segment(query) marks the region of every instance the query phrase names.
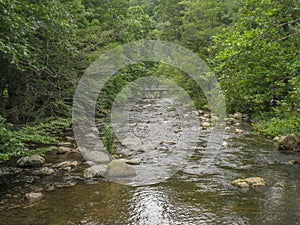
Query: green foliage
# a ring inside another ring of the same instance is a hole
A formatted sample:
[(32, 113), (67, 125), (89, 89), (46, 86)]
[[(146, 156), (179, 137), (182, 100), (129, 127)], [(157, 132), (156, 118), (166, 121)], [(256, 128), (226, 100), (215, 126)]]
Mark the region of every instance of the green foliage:
[[(214, 44), (210, 49), (215, 55), (211, 62), (218, 75), (219, 80), (226, 96), (227, 108), (232, 112), (238, 111), (251, 113), (255, 117), (259, 117), (266, 120), (259, 125), (257, 125), (257, 129), (266, 133), (288, 133), (298, 129), (293, 125), (295, 120), (294, 115), (298, 113), (300, 108), (299, 97), (300, 88), (299, 83), (300, 76), (299, 72), (300, 44), (299, 32), (300, 28), (299, 18), (300, 14), (299, 2), (291, 0), (282, 2), (278, 1), (254, 1), (246, 0), (241, 2), (241, 7), (238, 20), (235, 23), (231, 30), (228, 29), (214, 38)], [(280, 126), (282, 126), (281, 132), (279, 132)], [(274, 115), (276, 118), (271, 119)]]
[(110, 154), (114, 154), (116, 150), (116, 145), (115, 143), (116, 137), (114, 133), (113, 127), (110, 125), (105, 125), (103, 135), (103, 140), (102, 138), (103, 143), (106, 148), (106, 149)]
[(8, 159), (13, 156), (22, 156), (36, 154), (42, 154), (50, 149), (45, 146), (54, 144), (58, 142), (59, 135), (61, 135), (65, 128), (70, 126), (71, 120), (66, 119), (62, 119), (50, 120), (46, 121), (34, 126), (25, 126), (20, 129), (16, 130), (12, 124), (7, 123), (5, 119), (0, 116), (0, 161)]
[(300, 120), (299, 116), (294, 115), (285, 118), (281, 118), (275, 117), (267, 119), (265, 119), (253, 124), (254, 129), (258, 132), (264, 134), (268, 136), (273, 137), (280, 135), (294, 134), (298, 136), (300, 136), (300, 128), (299, 130), (300, 124)]

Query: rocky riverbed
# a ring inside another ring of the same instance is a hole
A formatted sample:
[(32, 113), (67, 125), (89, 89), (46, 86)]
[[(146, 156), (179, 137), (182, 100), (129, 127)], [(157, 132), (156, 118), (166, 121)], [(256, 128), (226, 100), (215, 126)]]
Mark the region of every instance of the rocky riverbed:
[[(211, 133), (213, 116), (204, 111), (190, 112), (184, 118), (199, 118), (199, 126), (190, 126), (192, 131), (197, 131), (199, 135), (196, 138), (188, 133), (183, 137), (192, 137), (181, 139), (185, 131), (179, 122), (178, 117), (170, 99), (147, 99), (135, 105), (132, 111), (129, 126), (136, 136), (123, 138), (115, 156), (110, 156), (106, 163), (96, 163), (92, 166), (81, 154), (70, 131), (62, 141), (43, 157), (29, 157), (21, 159), (15, 159), (0, 165), (0, 224), (148, 224), (150, 220), (157, 224), (227, 224), (233, 221), (237, 224), (297, 224), (299, 220), (300, 183), (299, 168), (300, 155), (296, 152), (285, 154), (279, 152), (274, 142), (254, 134), (246, 122), (248, 116), (237, 113), (228, 118), (222, 137), (221, 148), (209, 167), (204, 172), (199, 165), (208, 148), (207, 144)], [(184, 147), (185, 154), (175, 152), (179, 144)], [(95, 161), (98, 154), (90, 157)], [(133, 185), (128, 186), (119, 183)]]

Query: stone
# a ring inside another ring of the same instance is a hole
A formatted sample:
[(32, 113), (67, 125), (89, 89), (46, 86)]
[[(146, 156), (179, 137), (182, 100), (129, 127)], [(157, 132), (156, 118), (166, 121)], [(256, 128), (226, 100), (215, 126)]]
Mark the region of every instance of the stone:
[(202, 122), (202, 127), (207, 128), (211, 126), (211, 124), (212, 123), (208, 122), (204, 121), (206, 122)]
[(225, 130), (230, 130), (230, 127), (226, 126), (228, 127), (225, 127)]
[(42, 175), (50, 175), (55, 173), (55, 172), (52, 168), (44, 167), (37, 171), (37, 174)]
[(107, 170), (105, 175), (108, 177), (113, 177), (111, 178), (118, 177), (131, 177), (136, 175), (136, 170), (131, 166), (119, 160), (112, 160), (108, 165)]
[(174, 133), (181, 133), (182, 131), (182, 129), (178, 129), (174, 130)]
[(285, 137), (286, 136), (282, 136), (280, 135), (275, 137), (272, 139), (276, 142), (282, 142)]
[(178, 142), (174, 141), (166, 140), (162, 140), (160, 143), (160, 145), (174, 145)]
[(17, 162), (17, 166), (22, 167), (38, 167), (42, 166), (45, 162), (45, 160), (42, 156), (38, 156), (34, 155), (36, 156), (27, 156), (20, 158)]
[(300, 162), (296, 160), (293, 159), (289, 161), (289, 164), (292, 165), (296, 165), (300, 164)]
[(26, 193), (25, 195), (26, 199), (30, 201), (31, 202), (33, 202), (39, 200), (43, 197), (42, 193), (38, 192), (29, 192), (31, 193)]
[(295, 160), (290, 160), (289, 163), (291, 165), (295, 165), (299, 164), (299, 161)]
[(281, 150), (287, 150), (296, 151), (300, 151), (300, 138), (293, 134), (286, 136), (282, 138), (282, 140), (278, 142), (278, 149)]
[(86, 161), (90, 161), (96, 164), (102, 164), (110, 162), (110, 155), (107, 153), (103, 151), (86, 151), (82, 152), (82, 153)]
[(59, 147), (57, 151), (57, 154), (66, 154), (72, 152), (72, 148), (68, 147), (60, 146)]
[(140, 139), (135, 137), (131, 138), (126, 138), (122, 140), (121, 145), (125, 146), (129, 148), (136, 148), (142, 145), (142, 143)]
[(223, 147), (227, 147), (229, 145), (225, 140), (222, 144)]
[(67, 167), (74, 167), (78, 166), (78, 162), (76, 161), (63, 161), (65, 162), (58, 163), (52, 166), (53, 168), (62, 169), (66, 168)]
[(83, 171), (83, 177), (87, 179), (93, 178), (96, 177), (104, 177), (105, 174), (107, 170), (107, 165), (95, 165), (93, 166), (88, 168)]
[(238, 134), (240, 134), (244, 132), (243, 130), (239, 129), (235, 129), (235, 133)]
[(226, 121), (226, 123), (230, 125), (231, 124), (233, 124), (235, 120), (233, 119), (235, 118), (227, 118)]
[(118, 159), (121, 161), (127, 164), (132, 165), (139, 165), (140, 164), (142, 160), (139, 158), (135, 158), (133, 159)]
[(266, 185), (266, 183), (264, 179), (260, 177), (248, 177), (250, 178), (241, 179), (237, 179), (231, 182), (231, 184), (235, 186), (240, 188), (257, 187), (261, 187)]
[(237, 112), (233, 114), (233, 118), (236, 120), (242, 120), (243, 116), (243, 114), (239, 112)]

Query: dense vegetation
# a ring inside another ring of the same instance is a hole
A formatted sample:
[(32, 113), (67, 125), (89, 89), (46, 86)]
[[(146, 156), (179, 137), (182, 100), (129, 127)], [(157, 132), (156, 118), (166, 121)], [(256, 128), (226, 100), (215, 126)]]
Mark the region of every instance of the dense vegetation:
[[(300, 44), (300, 2), (295, 0), (280, 1), (234, 0), (101, 0), (55, 0), (51, 1), (35, 0), (1, 0), (0, 5), (0, 81), (0, 159), (6, 159), (14, 155), (32, 154), (30, 143), (49, 143), (54, 141), (52, 135), (56, 129), (49, 133), (47, 126), (62, 127), (54, 125), (58, 118), (71, 118), (72, 100), (77, 83), (86, 68), (100, 55), (118, 45), (141, 39), (159, 39), (178, 43), (194, 51), (215, 71), (225, 94), (228, 113), (238, 111), (251, 114), (256, 130), (272, 136), (282, 134), (295, 133), (299, 135), (300, 120), (298, 115), (300, 110), (300, 64), (299, 60)], [(206, 101), (199, 87), (186, 75), (175, 68), (162, 64), (146, 62), (125, 68), (108, 81), (101, 93), (97, 107), (97, 115), (107, 114), (116, 95), (124, 85), (142, 76), (156, 75), (171, 78), (187, 90), (198, 107), (205, 107)], [(48, 125), (43, 128), (46, 117)], [(69, 122), (58, 123), (68, 126)], [(25, 130), (31, 130), (30, 135)], [(22, 129), (15, 129), (21, 125)], [(6, 121), (15, 125), (9, 125)]]

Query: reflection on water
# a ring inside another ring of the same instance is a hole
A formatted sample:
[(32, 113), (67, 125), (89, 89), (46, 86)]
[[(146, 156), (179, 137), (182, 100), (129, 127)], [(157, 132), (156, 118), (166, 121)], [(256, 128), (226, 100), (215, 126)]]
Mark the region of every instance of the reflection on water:
[[(157, 184), (132, 187), (104, 180), (87, 181), (81, 178), (81, 171), (72, 172), (62, 178), (56, 177), (52, 178), (48, 177), (33, 176), (25, 172), (14, 175), (0, 175), (0, 224), (15, 225), (32, 224), (36, 225), (97, 224), (131, 224), (152, 225), (185, 224), (189, 225), (210, 224), (270, 224), (295, 225), (300, 223), (300, 167), (296, 165), (288, 165), (289, 160), (295, 160), (300, 161), (300, 155), (295, 154), (291, 155), (280, 154), (275, 148), (272, 142), (251, 133), (249, 126), (244, 126), (245, 132), (241, 135), (234, 134), (233, 128), (225, 133), (229, 146), (223, 148), (209, 168), (205, 173), (197, 174), (192, 168), (196, 168), (205, 150), (205, 138), (210, 134), (206, 131), (201, 132), (194, 155), (190, 159), (187, 167), (178, 172), (171, 177)], [(266, 187), (244, 190), (233, 187), (230, 182), (238, 177), (260, 176), (266, 180)], [(30, 203), (23, 198), (27, 191), (39, 191), (42, 186), (44, 197), (39, 201)], [(68, 182), (76, 182), (76, 186), (46, 191), (46, 186), (52, 182), (61, 182), (60, 178)]]

